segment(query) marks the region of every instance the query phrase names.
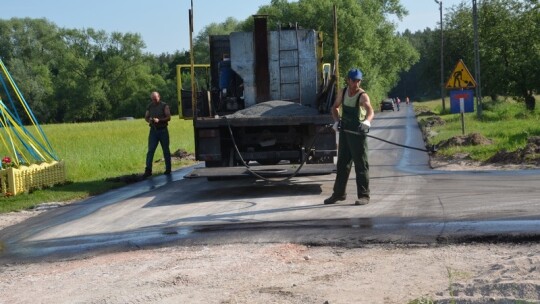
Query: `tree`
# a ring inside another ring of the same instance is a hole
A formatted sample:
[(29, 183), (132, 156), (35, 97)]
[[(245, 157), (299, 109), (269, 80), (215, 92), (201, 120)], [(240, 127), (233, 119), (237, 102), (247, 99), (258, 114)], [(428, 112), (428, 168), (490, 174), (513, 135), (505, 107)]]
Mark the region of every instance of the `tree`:
[(150, 92), (156, 89), (171, 100), (175, 99), (176, 85), (174, 80), (175, 74), (170, 72), (171, 62), (160, 62), (157, 56), (142, 53), (144, 43), (139, 34), (98, 31), (90, 28), (85, 30), (59, 28), (45, 19), (15, 18), (9, 20), (0, 20), (0, 56), (10, 71), (24, 97), (40, 122), (69, 122), (113, 119), (123, 116), (141, 117), (144, 113)]
[(419, 61), (415, 64), (407, 71), (400, 72), (400, 80), (396, 86), (390, 91), (390, 96), (408, 96), (413, 99), (420, 100), (424, 98), (430, 98), (440, 93), (440, 32), (431, 30), (429, 27), (423, 31), (419, 31), (412, 33), (407, 29), (402, 35), (403, 38), (408, 40), (419, 53), (420, 57)]
[(483, 1), (480, 13), (482, 52), (482, 85), (487, 94), (494, 98), (498, 95), (509, 95), (514, 96), (523, 101), (528, 100), (528, 108), (534, 110), (534, 102), (533, 92), (540, 92), (540, 42), (532, 37), (540, 37), (540, 20), (539, 7), (536, 1), (523, 1), (511, 0), (507, 1), (495, 0)]
[(58, 107), (59, 111), (56, 116), (57, 121), (89, 121), (113, 119), (124, 116), (142, 116), (144, 112), (145, 101), (152, 90), (156, 90), (163, 85), (163, 78), (152, 76), (148, 59), (141, 52), (145, 45), (138, 34), (107, 33), (90, 29), (85, 30), (63, 30), (62, 36), (66, 44), (66, 51), (59, 55), (62, 63), (58, 69), (56, 95), (57, 100), (62, 106)]
[[(48, 102), (53, 94), (53, 84), (51, 68), (55, 61), (55, 52), (62, 47), (57, 27), (45, 19), (13, 18), (7, 21), (0, 20), (0, 56), (6, 65), (23, 96), (39, 121), (47, 121), (49, 118)], [(13, 99), (17, 98), (12, 92), (10, 94)]]
[[(519, 100), (528, 101), (527, 105), (529, 109), (534, 109), (534, 94), (540, 91), (540, 51), (540, 42), (532, 37), (540, 37), (540, 16), (537, 1), (529, 0), (522, 1), (514, 0), (486, 0), (481, 2), (478, 21), (482, 92), (484, 96), (490, 96), (494, 100), (500, 95), (515, 97)], [(473, 32), (472, 7), (464, 2), (456, 6), (450, 8), (445, 16), (444, 29), (445, 44), (444, 68), (448, 77), (457, 61), (461, 59), (470, 67), (474, 67)], [(403, 78), (417, 78), (416, 87), (422, 97), (432, 98), (437, 95), (429, 87), (438, 87), (434, 82), (438, 77), (440, 63), (437, 58), (440, 51), (439, 41), (432, 36), (436, 33), (428, 28), (422, 32), (418, 32), (412, 35), (405, 35), (421, 53), (421, 61), (411, 69), (416, 75), (405, 74)], [(398, 88), (405, 84), (400, 83)]]
[[(373, 100), (379, 100), (386, 96), (399, 79), (399, 72), (409, 69), (419, 56), (417, 52), (408, 41), (395, 33), (395, 25), (386, 20), (387, 14), (395, 14), (400, 17), (408, 13), (400, 4), (398, 0), (381, 1), (373, 0), (338, 0), (334, 1), (318, 0), (302, 0), (290, 3), (284, 0), (273, 0), (270, 5), (261, 7), (258, 13), (270, 15), (269, 28), (276, 28), (281, 24), (296, 23), (305, 28), (312, 28), (324, 33), (325, 40), (328, 46), (324, 51), (324, 62), (333, 62), (333, 23), (332, 18), (333, 4), (337, 6), (338, 22), (338, 35), (340, 70), (343, 77), (349, 68), (358, 67), (364, 72), (363, 86), (368, 89)], [(246, 21), (245, 26), (250, 25)]]
[[(338, 20), (340, 56), (340, 68), (343, 76), (349, 68), (358, 67), (364, 72), (365, 78), (363, 84), (370, 92), (370, 96), (375, 100), (385, 97), (398, 80), (400, 72), (408, 69), (418, 60), (419, 56), (408, 40), (395, 33), (395, 25), (386, 20), (387, 14), (394, 14), (400, 18), (408, 13), (400, 4), (398, 0), (379, 1), (375, 0), (339, 0), (333, 1), (338, 7)], [(324, 0), (302, 0), (290, 3), (286, 0), (272, 0), (270, 5), (260, 7), (257, 14), (268, 15), (269, 19), (268, 28), (272, 30), (284, 25), (295, 24), (304, 28), (311, 28), (324, 33), (324, 38), (327, 46), (324, 51), (323, 57), (325, 62), (333, 62), (333, 23), (332, 18), (333, 2)], [(253, 22), (252, 17), (240, 22), (232, 18), (228, 18), (224, 23), (214, 23), (206, 27), (197, 37), (194, 43), (195, 61), (199, 63), (208, 62), (208, 35), (227, 34), (233, 31), (253, 31)]]
[[(13, 72), (15, 77), (32, 106), (46, 122), (69, 122), (113, 119), (122, 116), (142, 117), (148, 94), (154, 90), (160, 91), (163, 98), (171, 103), (171, 109), (176, 110), (176, 104), (172, 102), (176, 96), (176, 64), (189, 62), (189, 52), (158, 55), (142, 54), (144, 43), (138, 34), (109, 33), (92, 29), (71, 29), (59, 28), (44, 19), (14, 19), (7, 21), (0, 20), (0, 55)], [(395, 25), (385, 20), (388, 13), (401, 17), (407, 13), (397, 0), (335, 0), (338, 10), (340, 58), (342, 76), (351, 67), (361, 67), (365, 76), (364, 85), (374, 100), (383, 98), (397, 81), (400, 72), (409, 69), (418, 58), (418, 54), (407, 39), (395, 33)], [(332, 3), (325, 0), (301, 0), (289, 3), (285, 0), (272, 0), (271, 4), (260, 8), (258, 14), (270, 14), (269, 28), (277, 28), (278, 24), (296, 23), (305, 28), (312, 28), (324, 33), (327, 46), (323, 55), (325, 62), (333, 62)], [(194, 40), (194, 56), (198, 64), (208, 62), (208, 35), (227, 34), (233, 31), (252, 30), (254, 20), (239, 21), (233, 18), (228, 18), (222, 23), (209, 24)]]
[(197, 36), (194, 40), (194, 57), (195, 63), (210, 63), (209, 52), (209, 36), (214, 35), (227, 35), (232, 32), (240, 30), (241, 23), (233, 17), (228, 17), (224, 22), (220, 23), (212, 23), (206, 26)]

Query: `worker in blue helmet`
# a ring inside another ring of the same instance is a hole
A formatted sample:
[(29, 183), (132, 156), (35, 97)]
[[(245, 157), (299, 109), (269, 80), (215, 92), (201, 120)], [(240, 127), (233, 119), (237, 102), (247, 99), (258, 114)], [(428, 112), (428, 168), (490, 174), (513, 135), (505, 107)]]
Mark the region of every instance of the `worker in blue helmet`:
[(367, 135), (372, 121), (374, 117), (374, 112), (368, 94), (360, 87), (363, 76), (362, 72), (358, 69), (351, 69), (348, 73), (346, 81), (347, 85), (343, 90), (338, 93), (331, 111), (335, 122), (333, 127), (335, 131), (339, 133), (338, 155), (337, 166), (337, 174), (333, 189), (333, 194), (328, 198), (324, 200), (324, 204), (335, 204), (336, 202), (346, 200), (346, 188), (353, 163), (355, 168), (357, 191), (357, 198), (354, 205), (364, 205), (369, 203), (370, 198)]

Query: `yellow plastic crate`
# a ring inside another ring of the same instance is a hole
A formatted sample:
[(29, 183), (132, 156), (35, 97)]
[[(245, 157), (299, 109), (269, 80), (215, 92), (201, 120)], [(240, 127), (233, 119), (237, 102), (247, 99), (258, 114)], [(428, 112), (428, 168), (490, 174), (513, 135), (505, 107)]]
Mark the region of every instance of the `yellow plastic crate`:
[(3, 196), (15, 195), (33, 190), (52, 186), (58, 184), (64, 183), (66, 179), (65, 166), (63, 161), (57, 162), (55, 161), (50, 163), (34, 164), (27, 166), (21, 166), (18, 168), (9, 168), (0, 170), (0, 186)]

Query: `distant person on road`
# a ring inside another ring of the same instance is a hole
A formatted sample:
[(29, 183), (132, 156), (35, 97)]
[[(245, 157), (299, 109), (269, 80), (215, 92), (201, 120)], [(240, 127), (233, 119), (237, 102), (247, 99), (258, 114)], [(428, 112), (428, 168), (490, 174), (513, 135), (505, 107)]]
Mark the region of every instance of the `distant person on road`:
[(346, 199), (346, 188), (353, 163), (355, 168), (357, 191), (357, 199), (354, 205), (363, 205), (368, 204), (370, 199), (369, 178), (368, 150), (366, 133), (370, 128), (372, 119), (374, 118), (374, 112), (368, 95), (360, 86), (362, 79), (362, 72), (357, 69), (352, 69), (348, 72), (347, 83), (347, 87), (342, 91), (337, 94), (334, 104), (331, 110), (335, 122), (333, 127), (336, 132), (339, 131), (339, 138), (337, 168), (337, 174), (333, 189), (333, 194), (328, 198), (324, 200), (324, 204), (333, 204)]
[(409, 105), (410, 101), (409, 97), (407, 95), (406, 100), (406, 105)]
[(148, 177), (152, 175), (152, 166), (154, 154), (159, 143), (161, 145), (165, 162), (165, 174), (167, 175), (171, 174), (171, 157), (169, 145), (169, 141), (168, 122), (170, 121), (171, 115), (169, 106), (165, 103), (161, 101), (160, 94), (154, 91), (150, 94), (151, 102), (147, 107), (145, 114), (145, 121), (148, 122), (150, 129), (148, 139), (148, 151), (146, 157), (146, 168), (143, 177)]
[(400, 109), (400, 102), (401, 102), (399, 97), (396, 97), (396, 104), (398, 112)]

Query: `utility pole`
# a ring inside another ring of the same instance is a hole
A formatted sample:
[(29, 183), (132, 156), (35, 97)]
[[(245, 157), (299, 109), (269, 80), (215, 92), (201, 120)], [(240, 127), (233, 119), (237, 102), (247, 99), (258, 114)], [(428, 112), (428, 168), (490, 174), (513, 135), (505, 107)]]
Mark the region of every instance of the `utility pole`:
[(190, 45), (190, 61), (191, 83), (191, 93), (193, 122), (195, 122), (195, 118), (198, 116), (197, 109), (197, 93), (195, 80), (194, 57), (193, 33), (194, 28), (193, 23), (193, 0), (191, 0), (191, 7), (189, 10), (189, 29), (190, 35), (189, 33)]
[(445, 99), (444, 94), (445, 96), (444, 71), (444, 61), (443, 52), (444, 46), (443, 25), (443, 13), (442, 4), (443, 4), (442, 0), (434, 0), (438, 5), (439, 3), (440, 17), (440, 30), (441, 34), (440, 51), (440, 60), (441, 68), (440, 66), (441, 74), (441, 78), (440, 82), (441, 88), (441, 92), (442, 108), (443, 114), (446, 110), (445, 103)]
[(473, 17), (474, 39), (474, 46), (475, 68), (475, 80), (477, 84), (476, 89), (477, 116), (480, 118), (482, 115), (482, 104), (481, 87), (480, 64), (479, 50), (478, 35), (478, 19), (477, 4), (477, 0), (472, 0), (473, 6)]

